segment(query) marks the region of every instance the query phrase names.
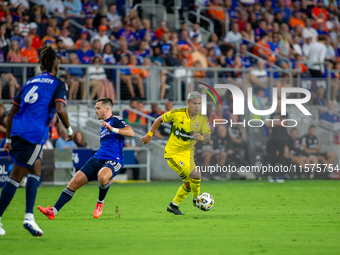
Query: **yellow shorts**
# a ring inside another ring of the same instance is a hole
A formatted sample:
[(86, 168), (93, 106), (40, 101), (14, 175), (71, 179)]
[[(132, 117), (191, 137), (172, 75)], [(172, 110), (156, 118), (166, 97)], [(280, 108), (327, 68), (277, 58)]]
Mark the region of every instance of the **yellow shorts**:
[(179, 155), (174, 155), (166, 159), (168, 164), (175, 172), (177, 172), (184, 182), (190, 182), (191, 178), (190, 179), (190, 174), (196, 167), (194, 160), (194, 158), (189, 159), (183, 156)]

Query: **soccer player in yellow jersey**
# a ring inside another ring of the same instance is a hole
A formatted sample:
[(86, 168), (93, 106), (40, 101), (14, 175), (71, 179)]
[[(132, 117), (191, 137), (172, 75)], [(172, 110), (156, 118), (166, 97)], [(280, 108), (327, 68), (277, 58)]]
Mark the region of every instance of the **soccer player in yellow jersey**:
[(158, 117), (146, 135), (140, 139), (141, 143), (145, 145), (150, 142), (154, 132), (158, 129), (162, 122), (173, 122), (171, 134), (164, 151), (164, 156), (171, 168), (178, 173), (183, 180), (184, 184), (180, 186), (175, 197), (169, 205), (166, 210), (177, 215), (183, 215), (178, 206), (187, 196), (191, 190), (193, 197), (193, 202), (194, 206), (197, 206), (197, 197), (200, 193), (201, 173), (196, 168), (194, 160), (194, 145), (199, 141), (205, 143), (209, 142), (211, 138), (211, 132), (209, 126), (209, 122), (206, 116), (200, 113), (201, 107), (201, 93), (194, 91), (189, 94), (187, 100), (187, 108), (175, 109), (163, 114), (162, 116)]

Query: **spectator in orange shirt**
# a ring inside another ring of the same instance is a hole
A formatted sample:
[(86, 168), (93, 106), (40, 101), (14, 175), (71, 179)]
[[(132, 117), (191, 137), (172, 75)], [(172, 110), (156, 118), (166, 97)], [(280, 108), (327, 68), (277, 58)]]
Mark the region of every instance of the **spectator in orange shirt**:
[(305, 26), (305, 24), (301, 17), (301, 12), (300, 10), (295, 10), (294, 12), (294, 16), (290, 19), (289, 24), (292, 28), (293, 28), (298, 25), (299, 25), (304, 28)]
[[(257, 56), (261, 57), (265, 59), (269, 59), (268, 58), (271, 54), (271, 49), (268, 43), (269, 38), (267, 33), (261, 33), (260, 37), (260, 41), (257, 42), (257, 44), (261, 45), (259, 46), (257, 45), (256, 44), (253, 50), (253, 54)], [(264, 47), (266, 48), (268, 48), (268, 50), (262, 48)], [(264, 46), (262, 47), (260, 47), (260, 46)]]
[(296, 60), (294, 69), (295, 68), (296, 69), (298, 68), (301, 74), (302, 79), (303, 78), (307, 78), (312, 76), (309, 73), (308, 67), (302, 63), (298, 61), (302, 61), (305, 60), (303, 56), (298, 54), (296, 54), (295, 56)]
[(162, 21), (160, 24), (160, 25), (155, 31), (155, 35), (158, 40), (160, 40), (162, 36), (163, 33), (165, 32), (169, 32), (168, 28), (167, 27), (166, 21)]
[[(141, 76), (139, 77), (144, 78), (148, 75), (147, 74), (145, 69), (135, 68), (131, 68), (130, 70), (133, 75), (135, 74)], [(137, 60), (136, 55), (131, 54), (129, 57), (129, 61), (131, 63), (127, 65), (129, 66), (137, 66), (138, 64)]]
[[(205, 77), (205, 71), (203, 70), (195, 70), (194, 73), (195, 81), (198, 82), (203, 82)], [(202, 68), (202, 66), (201, 62), (197, 60), (193, 63), (193, 67), (198, 68)]]
[[(81, 43), (83, 40), (87, 40), (87, 39), (89, 35), (89, 33), (84, 29), (83, 28), (80, 32), (80, 37), (76, 42), (77, 49), (80, 49), (81, 45)], [(89, 43), (88, 45), (88, 50), (92, 49), (91, 48), (91, 46)]]
[(312, 17), (315, 19), (321, 18), (319, 17), (320, 13), (324, 13), (324, 19), (325, 23), (328, 17), (327, 11), (323, 8), (324, 6), (324, 1), (322, 0), (318, 0), (317, 2), (317, 6), (315, 6), (312, 10)]
[(181, 48), (181, 55), (180, 59), (187, 58), (189, 60), (188, 65), (188, 67), (191, 67), (193, 64), (193, 59), (191, 55), (189, 49), (190, 51), (190, 46), (186, 44), (184, 44)]
[(215, 32), (215, 33), (219, 35), (219, 37), (224, 36), (225, 32), (225, 12), (224, 8), (222, 8), (220, 0), (213, 0), (209, 7), (221, 7), (221, 9), (212, 9), (208, 10), (208, 13), (214, 24)]
[(21, 49), (21, 53), (23, 57), (27, 57), (27, 62), (30, 63), (38, 63), (39, 61), (38, 54), (38, 50), (37, 52), (36, 48), (32, 47), (32, 36), (26, 36), (25, 39), (25, 47), (24, 47)]
[(33, 23), (30, 23), (30, 30), (27, 36), (32, 36), (32, 47), (37, 48), (35, 49), (39, 49), (41, 45), (41, 41), (40, 37), (36, 34), (37, 32), (37, 24), (35, 22), (31, 22)]
[(41, 44), (42, 46), (46, 46), (50, 44), (55, 50), (56, 48), (56, 40), (53, 36), (53, 28), (52, 26), (48, 26), (46, 30), (46, 36), (42, 39)]

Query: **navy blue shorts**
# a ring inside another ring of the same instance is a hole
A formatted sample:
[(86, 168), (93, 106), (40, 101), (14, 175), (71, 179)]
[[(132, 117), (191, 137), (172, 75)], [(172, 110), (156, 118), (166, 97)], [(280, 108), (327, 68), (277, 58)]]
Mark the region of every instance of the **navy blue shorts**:
[(14, 162), (18, 165), (22, 167), (28, 167), (29, 169), (33, 169), (35, 163), (39, 158), (42, 147), (42, 145), (38, 144), (34, 144), (24, 139), (19, 136), (13, 136), (12, 138), (11, 136), (12, 142), (12, 148), (9, 153), (9, 154)]
[(88, 181), (98, 180), (98, 173), (103, 167), (107, 167), (111, 169), (112, 173), (112, 175), (111, 179), (119, 173), (122, 167), (123, 166), (119, 163), (115, 161), (111, 160), (103, 160), (92, 157), (86, 163), (80, 170), (81, 171), (85, 174), (88, 179)]

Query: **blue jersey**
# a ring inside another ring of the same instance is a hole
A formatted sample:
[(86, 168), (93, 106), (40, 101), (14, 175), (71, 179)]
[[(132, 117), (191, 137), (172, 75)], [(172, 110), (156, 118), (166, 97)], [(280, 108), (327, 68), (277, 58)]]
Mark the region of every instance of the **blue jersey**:
[[(112, 132), (103, 127), (102, 126), (100, 133), (100, 147), (98, 151), (94, 155), (94, 157), (103, 160), (113, 160), (123, 165), (124, 165), (123, 160), (124, 137), (118, 134)], [(128, 126), (124, 120), (119, 116), (112, 116), (108, 119), (104, 121), (108, 122), (113, 128), (123, 128)]]
[(252, 66), (252, 63), (250, 58), (246, 56), (244, 57), (240, 56), (242, 65), (242, 67), (249, 68)]
[(63, 102), (66, 106), (67, 88), (65, 83), (47, 72), (45, 72), (40, 75), (34, 77), (27, 82), (16, 96), (13, 101), (13, 103), (21, 108), (14, 116), (12, 124), (11, 137), (16, 136), (16, 135), (34, 144), (39, 144), (44, 145), (48, 137), (49, 125), (56, 111), (55, 106), (55, 102)]
[(92, 60), (93, 57), (95, 56), (93, 51), (91, 50), (87, 50), (85, 53), (83, 52), (79, 49), (76, 53), (78, 57), (80, 62), (82, 63), (80, 64), (90, 64)]

